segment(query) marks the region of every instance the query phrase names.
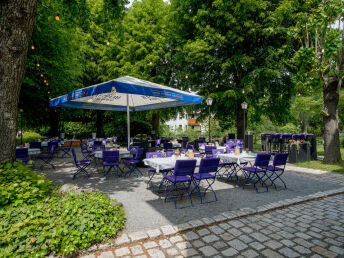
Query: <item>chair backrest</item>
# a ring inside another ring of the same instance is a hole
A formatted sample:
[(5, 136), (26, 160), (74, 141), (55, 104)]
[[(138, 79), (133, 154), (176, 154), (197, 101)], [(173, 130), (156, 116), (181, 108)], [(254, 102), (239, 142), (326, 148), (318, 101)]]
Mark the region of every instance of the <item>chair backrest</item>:
[(51, 155), (53, 155), (56, 149), (56, 145), (52, 145), (49, 152), (50, 152)]
[(119, 151), (117, 150), (113, 150), (115, 151), (103, 151), (103, 153), (102, 160), (108, 162), (117, 162), (119, 159)]
[(139, 146), (130, 145), (129, 148), (130, 154), (132, 155), (136, 155), (139, 149)]
[(197, 160), (195, 159), (191, 159), (189, 160), (177, 160), (175, 166), (174, 171), (174, 175), (177, 176), (188, 176), (186, 175), (192, 176), (194, 172), (196, 165)]
[(142, 159), (144, 150), (144, 148), (139, 148), (135, 156), (135, 160), (137, 160)]
[(113, 143), (116, 144), (117, 142), (117, 137), (116, 137), (112, 139)]
[(58, 141), (51, 141), (49, 142), (48, 143), (48, 151), (50, 151), (53, 145), (54, 147), (55, 145), (55, 149), (59, 148), (58, 147)]
[(161, 141), (160, 137), (159, 139), (156, 139), (155, 142), (156, 146), (160, 147)]
[(88, 147), (86, 143), (82, 142), (81, 141), (80, 146), (81, 150), (83, 151), (88, 150)]
[(260, 153), (258, 154), (257, 155), (257, 156), (255, 160), (254, 166), (259, 167), (263, 167), (263, 168), (268, 166), (269, 162), (270, 162), (271, 154), (266, 154)]
[(183, 141), (186, 142), (184, 141), (188, 142), (189, 141), (189, 137), (182, 137), (182, 141)]
[(199, 142), (205, 142), (205, 138), (204, 137), (200, 137), (199, 140)]
[(92, 148), (92, 153), (94, 153), (96, 151), (104, 151), (105, 150), (105, 146), (103, 145), (93, 145)]
[(169, 142), (165, 142), (164, 145), (164, 149), (172, 149), (173, 148), (173, 144)]
[(205, 153), (208, 154), (212, 154), (212, 150), (217, 148), (215, 147), (217, 146), (207, 146), (206, 144), (205, 149)]
[(212, 149), (212, 152), (213, 158), (217, 158), (218, 154), (223, 154), (224, 153), (224, 149)]
[(24, 158), (28, 157), (28, 149), (26, 148), (19, 148), (17, 149), (16, 150), (16, 158)]
[(273, 162), (273, 166), (285, 166), (287, 162), (288, 157), (288, 153), (277, 153), (274, 158)]
[(77, 159), (74, 148), (71, 148), (72, 153), (73, 157), (73, 158), (76, 164), (78, 162)]
[(41, 149), (41, 142), (30, 142), (30, 146), (29, 144), (30, 148), (37, 148)]
[(100, 146), (98, 145), (103, 145), (103, 142), (101, 141), (94, 141), (94, 145)]
[(194, 146), (191, 144), (187, 143), (186, 147), (187, 151), (189, 149), (193, 149), (191, 150), (195, 151)]
[(161, 152), (148, 152), (147, 151), (146, 156), (147, 159), (152, 158), (159, 158), (163, 157), (163, 153)]
[(226, 142), (226, 144), (234, 144), (235, 143), (233, 139), (227, 139)]
[(234, 148), (227, 146), (226, 147), (226, 153), (229, 154), (230, 153), (234, 153), (235, 152), (235, 148)]
[(170, 157), (174, 155), (174, 150), (166, 150), (166, 157)]
[(207, 144), (203, 142), (202, 143), (198, 143), (198, 147), (200, 148), (202, 146), (206, 146)]
[(219, 158), (210, 158), (206, 159), (201, 159), (201, 161), (199, 169), (199, 173), (206, 173), (217, 172), (218, 167), (220, 160)]

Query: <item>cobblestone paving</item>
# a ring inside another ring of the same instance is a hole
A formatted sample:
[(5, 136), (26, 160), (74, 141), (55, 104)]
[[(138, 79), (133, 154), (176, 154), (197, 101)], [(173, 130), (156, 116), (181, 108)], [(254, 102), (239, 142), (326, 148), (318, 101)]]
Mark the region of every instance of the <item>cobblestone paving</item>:
[(139, 240), (130, 242), (126, 234), (116, 240), (117, 246), (82, 256), (85, 257), (165, 257), (272, 257), (344, 257), (344, 194), (333, 196), (311, 201), (281, 209), (254, 215), (250, 215), (237, 219), (223, 220), (217, 224), (215, 220), (209, 218), (207, 225), (181, 233), (175, 233), (172, 228), (165, 227), (160, 230), (152, 231), (152, 238), (146, 234), (129, 235), (129, 238)]

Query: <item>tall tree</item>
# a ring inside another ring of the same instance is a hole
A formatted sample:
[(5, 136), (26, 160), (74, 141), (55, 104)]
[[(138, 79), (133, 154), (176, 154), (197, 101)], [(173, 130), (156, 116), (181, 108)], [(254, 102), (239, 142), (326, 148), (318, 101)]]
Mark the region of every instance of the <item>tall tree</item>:
[[(37, 0), (12, 0), (4, 0), (0, 2), (0, 56), (1, 60), (0, 65), (0, 97), (2, 100), (0, 103), (0, 144), (7, 147), (0, 149), (0, 161), (13, 161), (15, 158), (15, 149), (17, 125), (17, 113), (18, 101), (20, 90), (24, 77), (28, 46), (31, 39), (37, 8)], [(78, 22), (84, 26), (88, 25), (89, 15), (86, 6), (87, 1), (81, 0), (74, 0), (72, 1), (65, 1), (61, 2), (61, 12), (70, 14), (70, 20), (72, 21), (79, 17)], [(104, 0), (103, 4), (106, 16), (112, 18), (118, 17), (124, 8), (124, 4), (129, 2), (126, 0)]]
[(294, 11), (294, 15), (298, 20), (296, 26), (290, 28), (289, 35), (293, 40), (297, 38), (301, 46), (296, 52), (293, 59), (294, 69), (296, 75), (295, 79), (298, 83), (300, 88), (311, 92), (322, 90), (323, 98), (324, 148), (325, 152), (324, 163), (335, 163), (341, 161), (338, 120), (338, 111), (339, 95), (342, 84), (344, 69), (344, 5), (342, 0), (312, 0), (303, 2), (301, 11), (297, 11), (293, 10), (293, 6), (297, 1), (283, 1), (281, 8), (289, 8)]
[[(270, 21), (270, 15), (276, 7), (277, 0), (273, 1), (256, 0), (252, 1), (224, 1), (172, 0), (171, 30), (171, 54), (175, 70), (171, 80), (177, 84), (183, 84), (184, 88), (191, 88), (204, 96), (209, 96), (215, 99), (211, 108), (218, 120), (223, 121), (222, 125), (236, 124), (237, 130), (237, 138), (244, 138), (244, 112), (240, 106), (243, 101), (248, 102), (251, 111), (259, 114), (268, 113), (269, 117), (275, 121), (282, 123), (288, 119), (289, 100), (293, 92), (293, 84), (283, 62), (288, 54), (288, 49), (282, 48), (286, 40), (286, 32), (275, 30)], [(286, 20), (284, 25), (289, 26)]]

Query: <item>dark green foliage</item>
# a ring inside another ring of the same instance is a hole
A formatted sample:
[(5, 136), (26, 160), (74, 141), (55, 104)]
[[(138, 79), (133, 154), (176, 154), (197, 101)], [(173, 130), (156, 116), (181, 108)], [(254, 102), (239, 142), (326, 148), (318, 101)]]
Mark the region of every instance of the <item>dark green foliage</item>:
[(124, 212), (120, 206), (111, 206), (111, 202), (105, 195), (98, 193), (86, 193), (78, 195), (74, 193), (70, 193), (64, 196), (53, 196), (49, 197), (44, 200), (33, 205), (28, 205), (24, 204), (19, 207), (12, 206), (6, 209), (0, 210), (0, 257), (32, 257), (45, 256), (49, 254), (58, 255), (72, 254), (78, 250), (87, 248), (93, 243), (102, 241), (115, 236), (124, 226)]
[[(46, 138), (45, 137), (38, 133), (30, 131), (26, 131), (24, 132), (23, 133), (23, 144), (32, 142), (42, 138)], [(21, 142), (21, 138), (20, 133), (18, 138), (17, 136), (17, 144), (18, 146)]]
[(32, 204), (43, 199), (48, 195), (50, 195), (53, 186), (51, 181), (45, 179), (44, 175), (39, 175), (33, 170), (29, 166), (25, 166), (19, 163), (7, 164), (0, 164), (0, 207), (3, 208), (9, 205), (17, 207), (26, 204)]

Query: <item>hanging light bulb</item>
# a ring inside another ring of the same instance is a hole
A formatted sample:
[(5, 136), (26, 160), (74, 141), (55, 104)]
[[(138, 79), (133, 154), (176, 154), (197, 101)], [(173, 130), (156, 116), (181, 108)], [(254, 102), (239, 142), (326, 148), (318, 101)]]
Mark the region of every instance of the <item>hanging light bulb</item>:
[(50, 91), (48, 91), (48, 94), (50, 94)]
[(150, 60), (149, 65), (152, 65), (152, 61), (151, 62)]
[(217, 84), (216, 87), (217, 88), (220, 86)]
[(40, 65), (39, 63), (36, 64), (38, 68)]
[(185, 78), (188, 79), (188, 75), (185, 75)]
[(243, 88), (242, 93), (245, 94), (245, 90)]
[(41, 74), (39, 75), (42, 77), (45, 75)]
[(47, 82), (46, 85), (47, 86), (50, 84)]
[(31, 48), (33, 51), (35, 49), (34, 45), (32, 45)]
[(298, 92), (298, 96), (301, 96), (300, 92), (299, 94)]
[(266, 95), (264, 92), (264, 97), (265, 99)]
[(107, 45), (108, 45), (109, 47), (110, 43), (108, 40), (106, 44)]
[(59, 14), (58, 14), (55, 16), (55, 20), (58, 21), (60, 20)]
[(47, 83), (47, 80), (44, 80), (44, 83)]
[(283, 94), (280, 94), (281, 97), (283, 97)]

